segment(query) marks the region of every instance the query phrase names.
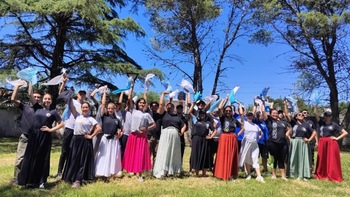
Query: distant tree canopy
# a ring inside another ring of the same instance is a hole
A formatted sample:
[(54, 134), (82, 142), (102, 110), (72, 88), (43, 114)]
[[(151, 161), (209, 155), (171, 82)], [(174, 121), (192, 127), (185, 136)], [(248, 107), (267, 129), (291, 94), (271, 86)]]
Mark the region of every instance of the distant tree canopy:
[[(142, 70), (142, 66), (129, 57), (121, 47), (124, 45), (123, 41), (129, 34), (133, 34), (137, 37), (146, 35), (144, 31), (132, 18), (119, 19), (116, 9), (125, 7), (125, 1), (119, 0), (96, 0), (92, 1), (80, 0), (49, 0), (21, 1), (5, 0), (0, 2), (0, 16), (4, 22), (1, 26), (0, 30), (7, 33), (0, 38), (0, 67), (1, 73), (8, 72), (13, 69), (20, 70), (27, 67), (35, 67), (39, 69), (44, 77), (43, 82), (60, 74), (62, 67), (70, 71), (69, 75), (71, 80), (77, 85), (99, 83), (108, 85), (110, 89), (117, 89), (110, 78), (120, 74), (124, 74), (128, 72), (138, 72), (142, 77), (151, 71), (159, 77), (163, 77), (161, 71), (157, 69), (147, 70)], [(57, 86), (49, 86), (49, 92), (56, 97), (58, 90)]]

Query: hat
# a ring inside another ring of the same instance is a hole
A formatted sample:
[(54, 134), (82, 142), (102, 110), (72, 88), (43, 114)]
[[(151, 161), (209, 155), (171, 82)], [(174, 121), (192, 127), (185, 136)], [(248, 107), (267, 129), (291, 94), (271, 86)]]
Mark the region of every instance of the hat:
[(206, 111), (204, 110), (200, 110), (199, 109), (198, 114), (202, 113), (206, 114)]
[(326, 111), (325, 113), (324, 111), (324, 116), (332, 116), (332, 112), (328, 111)]
[(198, 100), (197, 99), (196, 104), (202, 103), (201, 102), (205, 105), (205, 102), (202, 100)]
[(74, 94), (73, 90), (69, 89), (65, 91), (64, 91), (61, 93), (59, 95), (57, 99), (68, 99), (73, 97), (74, 95)]
[(82, 92), (86, 94), (86, 91), (82, 89), (78, 91), (78, 93)]

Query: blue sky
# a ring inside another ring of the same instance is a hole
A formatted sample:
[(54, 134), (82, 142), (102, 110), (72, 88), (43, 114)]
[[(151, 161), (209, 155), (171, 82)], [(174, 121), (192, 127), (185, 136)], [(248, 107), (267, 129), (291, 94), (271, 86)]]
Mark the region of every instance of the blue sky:
[[(293, 85), (298, 79), (299, 73), (286, 70), (290, 64), (288, 60), (288, 56), (282, 55), (291, 49), (287, 45), (278, 44), (273, 44), (266, 47), (262, 45), (249, 44), (247, 39), (240, 39), (231, 48), (229, 53), (239, 56), (243, 59), (243, 64), (233, 61), (227, 61), (223, 63), (235, 68), (226, 73), (230, 77), (222, 79), (228, 86), (232, 88), (237, 85), (241, 86), (236, 95), (237, 100), (241, 101), (246, 105), (252, 104), (254, 96), (259, 95), (262, 90), (266, 87), (270, 87), (269, 95), (273, 98), (277, 98), (287, 96), (293, 94)], [(154, 68), (154, 64), (143, 51), (144, 47), (142, 43), (149, 43), (149, 39), (154, 36), (148, 20), (143, 14), (142, 8), (137, 15), (130, 13), (126, 9), (121, 12), (120, 17), (123, 18), (127, 16), (131, 17), (143, 27), (146, 32), (146, 37), (137, 39), (131, 35), (125, 42), (125, 50), (128, 54), (132, 58), (146, 69)], [(203, 96), (207, 96), (213, 88), (214, 74), (210, 74), (203, 80)], [(180, 91), (182, 88), (178, 86), (183, 76), (179, 73), (178, 75), (172, 74), (167, 76), (174, 89), (179, 88)], [(164, 90), (161, 86), (160, 81), (153, 78), (156, 87), (150, 87), (150, 90), (159, 92)], [(135, 85), (135, 91), (144, 91), (140, 83)], [(167, 68), (155, 66), (167, 74), (171, 71)], [(208, 66), (203, 70), (203, 76), (206, 76), (210, 70)], [(184, 66), (183, 69), (190, 73), (193, 73), (193, 69)], [(219, 92), (221, 98), (231, 92)], [(122, 84), (120, 87), (126, 86)], [(168, 55), (165, 52), (164, 56)]]
[[(225, 73), (230, 77), (222, 79), (229, 87), (241, 86), (236, 95), (236, 99), (244, 103), (245, 106), (253, 103), (253, 97), (257, 95), (266, 87), (270, 87), (269, 95), (273, 98), (277, 98), (287, 96), (293, 94), (293, 85), (297, 80), (298, 73), (286, 70), (290, 63), (287, 56), (281, 55), (290, 50), (289, 46), (273, 44), (266, 47), (262, 45), (249, 44), (247, 39), (239, 39), (231, 48), (228, 52), (241, 57), (244, 64), (234, 61), (225, 61), (224, 64), (234, 68)], [(147, 35), (143, 38), (136, 39), (134, 35), (129, 35), (127, 40), (124, 41), (125, 46), (124, 48), (128, 55), (141, 65), (145, 69), (154, 68), (154, 63), (144, 51), (144, 47), (143, 43), (149, 44), (149, 39), (154, 36), (149, 23), (148, 18), (143, 15), (144, 11), (141, 6), (138, 15), (128, 12), (128, 8), (121, 9), (120, 18), (131, 17), (143, 27)], [(203, 82), (203, 97), (208, 96), (212, 89), (214, 78), (214, 74), (210, 74), (211, 70), (208, 66), (204, 68), (203, 76), (206, 76)], [(180, 72), (178, 75), (173, 74), (169, 75), (170, 69), (158, 66), (155, 67), (167, 74), (167, 78), (175, 89), (183, 90), (178, 86), (183, 77)], [(113, 80), (118, 87), (122, 88), (126, 86), (127, 76), (121, 76)], [(150, 91), (160, 92), (164, 90), (161, 85), (160, 81), (153, 78), (152, 81), (156, 86), (150, 87)], [(138, 81), (135, 85), (135, 92), (144, 92), (144, 86), (142, 82)], [(193, 68), (184, 66), (183, 69), (189, 73), (193, 73)], [(0, 32), (0, 36), (8, 33), (7, 31), (16, 31), (13, 29), (6, 29), (8, 30)], [(225, 92), (219, 92), (221, 97), (225, 97), (230, 91)], [(0, 23), (4, 24), (3, 18)], [(164, 56), (168, 55), (170, 53), (165, 53)], [(69, 86), (74, 84), (68, 84)]]

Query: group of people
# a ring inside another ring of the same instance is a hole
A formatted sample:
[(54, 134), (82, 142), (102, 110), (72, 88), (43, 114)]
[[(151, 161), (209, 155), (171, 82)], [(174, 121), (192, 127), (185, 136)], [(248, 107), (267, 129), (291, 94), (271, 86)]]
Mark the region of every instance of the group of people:
[[(16, 99), (17, 91), (24, 83), (19, 83), (14, 89), (11, 100), (23, 110), (21, 122), (22, 135), (19, 140), (14, 177), (14, 183), (34, 187), (44, 188), (49, 174), (51, 146), (52, 142), (51, 133), (65, 126), (60, 158), (56, 178), (72, 183), (73, 189), (81, 186), (83, 180), (92, 180), (96, 177), (100, 177), (106, 180), (111, 177), (123, 177), (123, 170), (129, 173), (139, 175), (138, 181), (144, 181), (143, 172), (151, 172), (155, 178), (164, 178), (184, 173), (182, 165), (185, 146), (184, 132), (191, 129), (191, 149), (189, 174), (195, 171), (196, 176), (207, 176), (207, 170), (211, 170), (214, 177), (224, 180), (237, 180), (239, 168), (243, 169), (247, 174), (246, 180), (252, 179), (251, 172), (254, 167), (257, 182), (265, 182), (262, 173), (268, 173), (267, 162), (270, 154), (273, 158), (272, 179), (276, 179), (276, 167), (280, 170), (282, 179), (287, 180), (287, 176), (307, 180), (313, 176), (319, 179), (327, 179), (338, 182), (342, 181), (340, 158), (340, 153), (337, 141), (346, 136), (347, 132), (332, 120), (331, 112), (325, 112), (323, 121), (318, 117), (316, 104), (314, 112), (321, 131), (318, 139), (315, 124), (308, 117), (308, 112), (304, 109), (290, 118), (286, 104), (282, 113), (272, 108), (267, 113), (263, 102), (261, 106), (255, 103), (253, 111), (247, 112), (238, 101), (237, 111), (234, 104), (227, 105), (229, 95), (224, 99), (218, 100), (219, 105), (215, 108), (211, 107), (212, 102), (206, 102), (200, 99), (190, 103), (191, 95), (189, 90), (185, 89), (187, 93), (186, 102), (189, 108), (190, 122), (184, 115), (184, 106), (180, 104), (175, 107), (171, 97), (169, 103), (164, 104), (164, 97), (170, 92), (164, 91), (161, 95), (159, 102), (147, 102), (147, 87), (143, 98), (132, 100), (134, 82), (132, 82), (128, 94), (128, 98), (124, 106), (123, 101), (124, 92), (121, 92), (118, 102), (113, 102), (109, 99), (107, 86), (103, 91), (100, 103), (94, 97), (96, 90), (89, 95), (98, 107), (96, 118), (90, 116), (91, 105), (86, 99), (86, 90), (80, 90), (77, 94), (77, 99), (73, 99), (74, 94), (72, 90), (63, 91), (68, 79), (64, 74), (64, 79), (59, 91), (60, 97), (66, 99), (67, 105), (63, 120), (59, 114), (51, 107), (52, 96), (46, 93), (41, 101), (41, 94), (33, 93), (30, 83), (28, 89), (31, 105), (26, 104)], [(318, 147), (316, 167), (313, 174), (314, 147)], [(259, 157), (262, 157), (263, 171), (260, 171)]]

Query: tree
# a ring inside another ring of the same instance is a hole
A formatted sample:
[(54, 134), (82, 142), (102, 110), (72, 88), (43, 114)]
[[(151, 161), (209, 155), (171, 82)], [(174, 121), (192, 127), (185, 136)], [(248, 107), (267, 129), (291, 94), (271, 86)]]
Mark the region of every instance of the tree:
[[(153, 72), (161, 77), (161, 71), (154, 69), (151, 71), (146, 71), (130, 57), (126, 53), (121, 47), (127, 35), (132, 34), (139, 36), (144, 36), (145, 32), (132, 18), (128, 17), (124, 19), (119, 18), (115, 8), (121, 8), (125, 6), (124, 1), (118, 0), (95, 0), (91, 1), (79, 0), (74, 1), (68, 0), (54, 0), (19, 1), (5, 0), (0, 3), (0, 16), (4, 19), (5, 24), (1, 26), (1, 30), (8, 33), (0, 39), (0, 69), (22, 69), (28, 67), (37, 67), (39, 71), (47, 77), (44, 80), (52, 78), (60, 74), (61, 69), (66, 67), (70, 72), (70, 80), (77, 84), (75, 85), (100, 83), (101, 84), (108, 84), (110, 89), (118, 89), (113, 84), (110, 77), (136, 71), (143, 75), (149, 72)], [(49, 91), (55, 99), (58, 93), (57, 86), (49, 86)], [(16, 29), (11, 31), (5, 28)]]
[[(193, 86), (196, 91), (203, 92), (203, 86), (202, 84), (203, 76), (202, 72), (203, 66), (208, 59), (211, 44), (210, 46), (207, 41), (212, 34), (217, 21), (215, 20), (221, 12), (221, 9), (214, 3), (217, 1), (209, 0), (145, 0), (145, 5), (148, 11), (150, 17), (151, 25), (157, 36), (151, 40), (152, 48), (147, 46), (147, 50), (153, 58), (162, 62), (163, 64), (179, 71), (193, 82)], [(169, 50), (172, 54), (172, 58), (165, 58), (157, 52), (164, 52)], [(190, 65), (193, 65), (193, 74), (187, 72), (183, 68)]]
[(349, 68), (348, 63), (349, 57), (346, 51), (343, 50), (348, 34), (350, 19), (349, 9), (350, 1), (346, 0), (322, 0), (318, 1), (308, 0), (299, 1), (279, 0), (255, 0), (255, 23), (259, 30), (252, 36), (251, 42), (267, 44), (273, 42), (288, 44), (291, 48), (292, 69), (306, 73), (311, 73), (319, 80), (319, 84), (326, 84), (329, 91), (329, 97), (330, 105), (333, 115), (333, 121), (339, 123), (339, 91), (342, 84), (344, 78), (349, 76), (348, 70)]

